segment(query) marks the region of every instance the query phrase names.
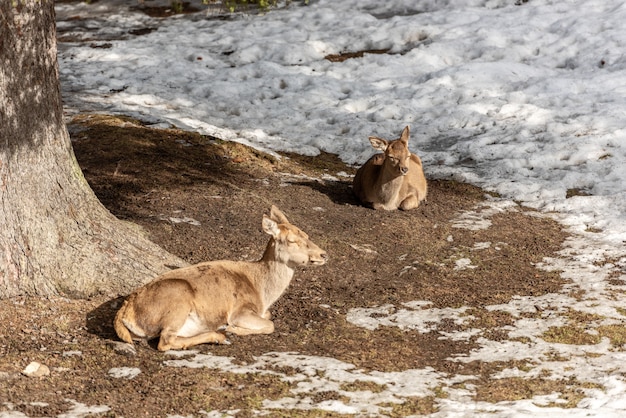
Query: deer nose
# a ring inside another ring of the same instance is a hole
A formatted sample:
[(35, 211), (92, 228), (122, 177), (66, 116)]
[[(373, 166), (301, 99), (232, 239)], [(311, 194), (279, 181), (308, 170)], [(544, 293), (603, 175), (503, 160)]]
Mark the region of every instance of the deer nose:
[(401, 167), (400, 170), (402, 174), (407, 174), (409, 169), (408, 167)]
[(321, 265), (325, 264), (328, 259), (328, 256), (326, 252), (319, 252), (319, 253), (311, 255), (309, 259), (309, 262), (314, 265)]

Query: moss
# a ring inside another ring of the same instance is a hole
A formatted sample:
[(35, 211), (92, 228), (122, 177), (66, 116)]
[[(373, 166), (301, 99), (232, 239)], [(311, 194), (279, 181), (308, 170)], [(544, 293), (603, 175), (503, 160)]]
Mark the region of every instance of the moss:
[(576, 379), (559, 380), (555, 380), (543, 378), (525, 379), (521, 378), (505, 378), (503, 379), (491, 380), (479, 386), (474, 400), (495, 403), (509, 401), (516, 401), (526, 399), (532, 399), (533, 397), (558, 393), (560, 402), (542, 406), (557, 406), (561, 408), (574, 408), (585, 396), (585, 389), (603, 389), (601, 385), (588, 382), (581, 382)]
[(387, 389), (387, 385), (382, 385), (374, 382), (368, 381), (355, 380), (357, 381), (347, 383), (343, 383), (340, 388), (343, 391), (351, 392), (364, 391), (369, 391), (373, 393), (378, 393), (382, 392)]
[(380, 404), (379, 406), (389, 409), (388, 416), (394, 418), (398, 417), (430, 415), (438, 411), (434, 397), (429, 396), (427, 397), (410, 397), (404, 398), (404, 402), (400, 403), (390, 403)]
[(587, 332), (588, 330), (582, 325), (568, 325), (566, 326), (549, 328), (540, 338), (549, 343), (554, 343), (576, 345), (594, 345), (600, 343), (601, 339), (600, 335)]
[(597, 330), (600, 336), (610, 338), (611, 342), (614, 347), (623, 347), (626, 343), (626, 325), (618, 324), (611, 325), (606, 325), (598, 327)]

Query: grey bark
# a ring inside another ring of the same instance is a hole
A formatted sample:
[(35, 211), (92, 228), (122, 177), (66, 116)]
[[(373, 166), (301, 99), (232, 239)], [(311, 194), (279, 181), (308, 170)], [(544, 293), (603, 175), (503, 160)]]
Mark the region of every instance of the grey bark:
[(96, 198), (82, 174), (74, 155), (62, 115), (62, 105), (58, 75), (54, 6), (53, 0), (0, 0), (0, 298), (26, 294), (47, 295), (61, 294), (72, 297), (84, 297), (100, 293), (111, 294), (126, 293), (172, 267), (184, 265), (182, 261), (149, 241), (138, 227), (116, 219)]

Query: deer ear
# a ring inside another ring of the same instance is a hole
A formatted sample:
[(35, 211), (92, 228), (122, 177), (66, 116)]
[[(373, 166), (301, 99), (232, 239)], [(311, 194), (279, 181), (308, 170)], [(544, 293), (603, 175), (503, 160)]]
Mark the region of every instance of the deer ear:
[(278, 225), (279, 224), (265, 215), (263, 217), (262, 226), (263, 230), (274, 238), (277, 239), (280, 234), (280, 229)]
[(377, 137), (372, 136), (368, 138), (373, 148), (383, 152), (385, 152), (388, 146), (388, 141), (384, 139)]
[(406, 126), (402, 132), (401, 135), (400, 140), (403, 142), (408, 143), (410, 132), (409, 126)]
[(270, 212), (270, 218), (276, 222), (279, 223), (290, 223), (284, 214), (274, 205), (272, 205)]

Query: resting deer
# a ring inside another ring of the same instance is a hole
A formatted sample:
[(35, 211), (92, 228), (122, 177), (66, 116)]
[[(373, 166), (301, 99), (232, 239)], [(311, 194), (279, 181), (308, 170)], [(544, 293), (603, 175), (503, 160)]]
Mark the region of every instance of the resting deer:
[(408, 126), (403, 129), (400, 139), (390, 141), (376, 137), (369, 137), (370, 142), (374, 148), (384, 153), (373, 156), (362, 166), (357, 170), (353, 183), (353, 190), (357, 197), (365, 204), (369, 204), (375, 209), (394, 210), (399, 208), (403, 210), (410, 210), (418, 207), (421, 201), (426, 200), (427, 190), (427, 183), (423, 171), (421, 159), (416, 155), (411, 153), (408, 148), (409, 132)]
[(158, 350), (181, 349), (204, 343), (228, 343), (224, 330), (237, 335), (268, 334), (274, 332), (274, 325), (270, 318), (269, 307), (282, 295), (290, 283), (296, 267), (311, 265), (324, 265), (328, 255), (309, 239), (308, 235), (290, 223), (278, 208), (272, 206), (270, 216), (263, 215), (262, 228), (271, 237), (261, 259), (255, 262), (235, 261), (213, 261), (173, 270), (162, 275), (132, 293), (124, 302), (114, 319), (114, 327), (119, 338), (132, 345), (134, 339), (149, 339), (159, 337)]

